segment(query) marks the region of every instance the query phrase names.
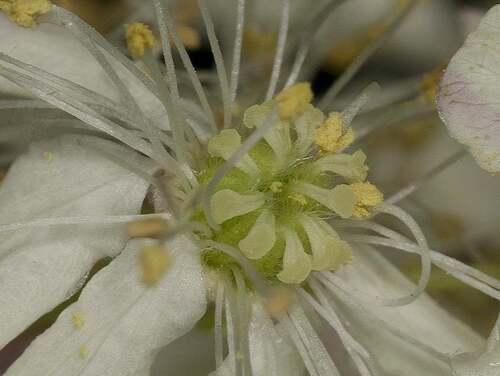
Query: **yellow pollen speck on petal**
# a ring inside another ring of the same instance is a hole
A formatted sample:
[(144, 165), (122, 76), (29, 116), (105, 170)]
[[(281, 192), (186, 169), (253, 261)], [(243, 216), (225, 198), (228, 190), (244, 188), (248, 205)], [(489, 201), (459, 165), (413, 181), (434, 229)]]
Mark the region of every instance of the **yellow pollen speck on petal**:
[(141, 248), (139, 255), (141, 278), (142, 282), (147, 285), (151, 286), (157, 283), (161, 280), (168, 268), (171, 262), (169, 254), (166, 249), (158, 245)]
[(130, 52), (134, 58), (138, 58), (142, 57), (147, 49), (151, 49), (155, 47), (156, 43), (156, 39), (148, 26), (142, 23), (138, 22), (133, 23), (125, 25), (127, 45)]
[(306, 82), (299, 83), (285, 89), (274, 98), (278, 102), (280, 114), (280, 118), (283, 120), (291, 120), (302, 114), (307, 108), (313, 99), (313, 95), (310, 84)]
[(49, 151), (45, 151), (47, 152), (44, 152), (42, 156), (43, 156), (43, 159), (49, 162), (53, 160), (53, 153)]
[(360, 219), (369, 218), (372, 214), (371, 209), (377, 206), (382, 203), (384, 199), (383, 194), (379, 191), (377, 187), (370, 183), (367, 182), (363, 183), (355, 183), (350, 185), (357, 199), (357, 202), (354, 211), (353, 216)]
[(159, 218), (154, 218), (146, 220), (135, 221), (128, 223), (127, 228), (128, 235), (132, 238), (145, 237), (156, 237), (160, 235), (165, 232), (168, 228), (168, 223), (165, 219)]
[(316, 145), (320, 147), (323, 152), (334, 153), (339, 150), (348, 146), (354, 141), (354, 133), (352, 128), (344, 129), (344, 122), (340, 113), (336, 112), (332, 112), (321, 126), (316, 129), (315, 140)]
[(79, 312), (76, 312), (72, 314), (72, 322), (74, 327), (79, 330), (80, 329), (84, 326), (85, 322), (83, 315)]
[(36, 18), (50, 11), (52, 7), (51, 1), (46, 0), (0, 0), (0, 10), (6, 13), (10, 20), (21, 26), (29, 28), (35, 27), (37, 25)]
[(283, 187), (283, 183), (278, 181), (277, 181), (270, 183), (270, 190), (274, 193), (278, 193), (282, 192)]
[(84, 359), (88, 357), (89, 355), (89, 350), (87, 346), (85, 345), (81, 345), (79, 350), (79, 354), (82, 359)]

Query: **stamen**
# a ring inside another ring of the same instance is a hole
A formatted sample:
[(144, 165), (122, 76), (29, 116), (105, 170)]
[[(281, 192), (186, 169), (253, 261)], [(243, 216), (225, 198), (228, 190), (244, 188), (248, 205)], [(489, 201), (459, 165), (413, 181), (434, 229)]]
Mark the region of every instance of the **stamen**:
[(342, 114), (337, 112), (331, 112), (323, 125), (316, 129), (315, 140), (316, 145), (320, 147), (323, 152), (330, 153), (334, 153), (350, 145), (354, 140), (354, 133), (352, 128), (346, 126)]
[(276, 52), (271, 77), (265, 99), (267, 101), (271, 99), (275, 93), (280, 74), (281, 67), (283, 62), (283, 58), (285, 49), (288, 32), (289, 18), (289, 9), (290, 7), (289, 0), (282, 0), (282, 6), (281, 19), (278, 37)]
[(453, 165), (467, 155), (467, 150), (462, 149), (445, 160), (425, 174), (417, 179), (416, 179), (410, 184), (399, 191), (385, 201), (389, 204), (395, 204), (401, 201), (407, 197), (412, 194), (420, 188), (426, 183), (444, 171), (449, 167)]
[(298, 334), (297, 330), (288, 316), (286, 316), (280, 321), (284, 326), (294, 345), (299, 353), (310, 376), (319, 376), (319, 375), (314, 366), (310, 355), (307, 349)]
[(359, 95), (347, 108), (342, 111), (342, 115), (344, 127), (348, 127), (356, 116), (362, 109), (367, 103), (371, 99), (380, 92), (381, 88), (379, 84), (375, 82), (373, 82), (364, 89)]
[(410, 0), (398, 6), (397, 10), (390, 18), (387, 22), (386, 30), (381, 34), (379, 38), (375, 40), (363, 50), (361, 54), (354, 60), (344, 72), (332, 85), (322, 99), (320, 103), (320, 108), (326, 108), (330, 105), (345, 86), (361, 68), (368, 59), (391, 37), (418, 2), (418, 0)]
[(125, 25), (126, 34), (126, 38), (128, 49), (134, 58), (138, 58), (143, 57), (146, 49), (153, 49), (156, 44), (156, 39), (148, 26), (142, 23), (138, 22), (133, 23)]
[(242, 275), (238, 269), (232, 267), (232, 272), (235, 278), (237, 291), (236, 295), (238, 314), (237, 319), (238, 317), (237, 323), (239, 330), (239, 350), (237, 354), (237, 360), (239, 360), (241, 365), (241, 375), (251, 375), (250, 354), (248, 332), (250, 317), (250, 309), (248, 294), (246, 285)]
[(350, 218), (354, 213), (355, 207), (357, 202), (357, 198), (352, 189), (349, 185), (343, 184), (338, 185), (331, 189), (326, 189), (304, 182), (298, 181), (292, 187), (294, 191), (309, 197), (333, 211), (343, 218)]
[(384, 198), (382, 193), (378, 189), (375, 185), (367, 182), (362, 183), (354, 183), (350, 185), (357, 199), (357, 202), (354, 211), (353, 216), (360, 219), (365, 219), (371, 217), (373, 214), (373, 209), (380, 205), (383, 201)]
[(328, 352), (310, 323), (305, 313), (300, 305), (297, 305), (296, 307), (289, 315), (299, 335), (310, 355), (314, 365), (316, 368), (319, 376), (340, 376), (339, 372), (332, 360)]
[(224, 114), (224, 129), (228, 128), (231, 124), (231, 105), (230, 90), (222, 52), (216, 35), (214, 25), (208, 9), (205, 0), (198, 0), (199, 6), (204, 23), (211, 48), (213, 54), (222, 94)]
[[(195, 91), (200, 101), (200, 103), (206, 115), (210, 120), (214, 134), (217, 129), (215, 118), (212, 110), (209, 104), (208, 99), (189, 56), (183, 43), (175, 27), (175, 23), (167, 7), (161, 4), (160, 0), (153, 0), (158, 20), (163, 19), (162, 23), (167, 31), (167, 39), (169, 31), (179, 54), (181, 59)], [(163, 43), (165, 43), (163, 35), (162, 36)]]
[(276, 96), (275, 99), (277, 101), (280, 113), (280, 118), (285, 121), (293, 120), (304, 112), (313, 99), (313, 95), (310, 84), (307, 82), (302, 82), (289, 87), (285, 89)]
[(366, 179), (369, 168), (365, 163), (366, 159), (366, 156), (360, 149), (351, 155), (342, 153), (329, 155), (323, 157), (313, 163), (313, 168), (317, 170), (320, 173), (326, 171), (339, 175), (346, 179), (349, 182), (362, 182)]
[(297, 80), (306, 57), (312, 44), (311, 41), (313, 41), (316, 34), (321, 28), (323, 24), (328, 18), (339, 6), (343, 4), (346, 0), (330, 0), (329, 2), (320, 6), (315, 14), (306, 25), (304, 29), (301, 33), (299, 44), (295, 59), (289, 76), (286, 83), (285, 87), (288, 87), (294, 84)]
[(281, 272), (277, 274), (277, 278), (281, 281), (288, 284), (300, 284), (306, 279), (311, 271), (311, 257), (306, 253), (298, 236), (294, 231), (287, 227), (283, 229), (286, 244), (283, 259), (283, 268)]
[(274, 246), (276, 239), (275, 216), (268, 210), (263, 210), (261, 214), (257, 219), (256, 222), (249, 232), (247, 236), (238, 243), (239, 247), (246, 257), (252, 260), (256, 260), (261, 258), (267, 254)]
[(214, 328), (215, 348), (215, 352), (216, 370), (221, 369), (223, 362), (223, 349), (222, 326), (222, 319), (224, 296), (224, 284), (222, 281), (218, 281), (217, 285), (215, 303), (215, 319)]
[[(207, 148), (210, 155), (216, 157), (220, 157), (227, 161), (241, 148), (241, 137), (236, 129), (228, 129), (222, 131), (216, 136), (209, 140)], [(249, 155), (245, 155), (237, 162), (236, 167), (251, 175), (255, 175), (259, 173), (259, 170), (256, 164)]]
[(142, 248), (139, 252), (139, 257), (141, 277), (142, 282), (149, 286), (152, 286), (158, 283), (163, 277), (171, 263), (170, 256), (165, 248), (157, 245), (153, 246), (149, 246)]
[(0, 10), (6, 13), (10, 20), (23, 27), (32, 28), (37, 26), (36, 18), (41, 15), (48, 13), (52, 8), (51, 2), (47, 0), (0, 0)]
[(212, 196), (211, 203), (211, 210), (215, 223), (219, 225), (229, 219), (249, 213), (261, 207), (265, 202), (265, 198), (262, 193), (258, 193), (243, 195), (229, 189), (224, 189), (217, 192)]
[[(349, 245), (338, 236), (332, 228), (330, 232), (326, 232), (320, 223), (320, 219), (313, 218), (307, 215), (302, 215), (300, 221), (300, 222), (307, 234), (313, 255), (312, 260), (312, 269), (317, 271), (326, 270), (337, 270), (341, 265), (351, 261), (352, 259), (352, 253)], [(325, 222), (324, 225), (328, 226)]]
[(343, 325), (339, 317), (336, 315), (335, 310), (330, 307), (329, 303), (320, 288), (320, 286), (315, 280), (311, 281), (312, 289), (316, 295), (320, 298), (322, 304), (320, 304), (308, 293), (304, 289), (300, 289), (299, 293), (311, 306), (338, 334), (345, 348), (355, 364), (361, 376), (373, 376), (373, 374), (370, 370), (370, 368), (374, 368), (371, 357), (367, 350), (353, 338)]
[(233, 58), (231, 74), (230, 83), (230, 108), (232, 109), (237, 95), (237, 91), (238, 87), (241, 58), (241, 54), (243, 39), (243, 34), (245, 14), (245, 4), (246, 0), (238, 0), (237, 12), (236, 27), (235, 37), (233, 51)]
[(314, 141), (316, 129), (320, 127), (325, 121), (325, 116), (322, 111), (310, 105), (299, 117), (295, 120), (294, 125), (297, 135), (297, 139), (295, 143), (295, 147), (297, 151), (298, 155), (303, 155), (307, 153)]

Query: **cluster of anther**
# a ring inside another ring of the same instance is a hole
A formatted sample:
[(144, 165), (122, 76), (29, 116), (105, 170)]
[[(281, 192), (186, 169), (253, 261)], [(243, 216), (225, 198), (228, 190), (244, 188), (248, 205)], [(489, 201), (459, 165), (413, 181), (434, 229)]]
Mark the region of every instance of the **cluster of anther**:
[[(371, 216), (374, 207), (382, 203), (383, 197), (377, 187), (365, 181), (368, 169), (365, 163), (366, 157), (361, 150), (350, 154), (341, 151), (354, 141), (353, 130), (345, 126), (341, 113), (333, 112), (327, 116), (311, 104), (313, 96), (309, 83), (300, 83), (286, 89), (270, 101), (249, 108), (244, 112), (243, 122), (246, 127), (256, 129), (273, 119), (273, 112), (277, 113), (274, 122), (258, 144), (235, 164), (234, 168), (221, 180), (210, 200), (210, 214), (219, 228), (214, 233), (212, 239), (238, 248), (266, 278), (279, 280), (288, 284), (297, 284), (303, 282), (313, 270), (335, 270), (352, 260), (351, 248), (325, 220), (333, 217), (362, 219)], [(208, 165), (199, 174), (200, 183), (206, 184), (214, 175), (218, 167), (234, 155), (242, 146), (243, 138), (236, 129), (226, 129), (211, 139), (208, 144)], [(223, 268), (230, 258), (212, 249), (205, 252), (204, 259), (209, 266)], [(195, 219), (206, 221), (205, 214), (200, 211)]]

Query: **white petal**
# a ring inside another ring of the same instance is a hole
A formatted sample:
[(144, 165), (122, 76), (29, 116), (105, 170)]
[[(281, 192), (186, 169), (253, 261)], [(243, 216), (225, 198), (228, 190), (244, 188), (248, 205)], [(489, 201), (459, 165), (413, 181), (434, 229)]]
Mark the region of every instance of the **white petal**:
[[(35, 340), (23, 355), (8, 371), (6, 375), (26, 376), (45, 375), (61, 376), (130, 375), (141, 371), (150, 366), (158, 349), (188, 332), (205, 312), (206, 302), (197, 246), (182, 235), (168, 242), (166, 246), (172, 254), (173, 264), (159, 283), (151, 288), (141, 283), (138, 265), (138, 249), (151, 242), (146, 240), (131, 240), (126, 249), (112, 263), (97, 274), (84, 289), (79, 300), (64, 311), (53, 326)], [(79, 330), (73, 325), (72, 315), (78, 312), (85, 321)], [(83, 357), (80, 352), (83, 345), (89, 353)]]
[[(53, 24), (41, 24), (32, 29), (20, 27), (9, 20), (4, 14), (0, 12), (0, 52), (75, 83), (118, 102), (119, 102), (119, 93), (108, 76), (94, 58), (68, 30)], [(118, 71), (120, 77), (138, 102), (144, 114), (160, 126), (165, 127), (165, 112), (159, 101), (129, 72), (123, 68), (111, 57), (107, 56), (112, 64)], [(0, 94), (25, 97), (30, 95), (24, 90), (0, 77)]]
[(454, 371), (454, 376), (497, 376), (500, 372), (500, 316), (489, 338), (486, 348), (474, 353), (462, 354), (456, 357), (452, 361), (452, 367)]
[[(33, 144), (27, 153), (14, 163), (0, 189), (0, 217), (3, 224), (28, 222), (38, 218), (46, 218), (138, 214), (148, 186), (142, 179), (83, 146), (80, 142), (98, 142), (109, 151), (119, 153), (135, 160), (146, 168), (149, 164), (141, 157), (134, 157), (129, 150), (108, 141), (82, 136), (66, 136)], [(104, 256), (113, 255), (122, 250), (127, 238), (123, 225), (82, 224), (27, 228), (0, 233), (0, 348), (35, 320), (71, 295), (94, 263)]]
[[(473, 331), (441, 308), (431, 299), (426, 294), (409, 305), (401, 307), (379, 307), (366, 304), (367, 317), (353, 308), (341, 307), (354, 332), (355, 336), (379, 361), (385, 371), (391, 374), (403, 374), (407, 376), (419, 376), (424, 375), (440, 376), (450, 374), (450, 369), (447, 363), (437, 361), (428, 354), (395, 336), (378, 323), (382, 320), (398, 331), (421, 342), (434, 350), (449, 355), (473, 350), (481, 346), (483, 340)], [(385, 296), (400, 295), (412, 290), (414, 286), (393, 266), (375, 250), (369, 247), (359, 247), (353, 250), (355, 254), (353, 264), (343, 268), (337, 273), (351, 286), (369, 294)]]
[(500, 103), (498, 99), (500, 95), (500, 68), (498, 64), (500, 57), (500, 6), (495, 6), (486, 15), (481, 22), (477, 30), (470, 35), (464, 45), (451, 60), (443, 79), (438, 100), (441, 116), (452, 136), (467, 146), (481, 167), (492, 173), (500, 173)]

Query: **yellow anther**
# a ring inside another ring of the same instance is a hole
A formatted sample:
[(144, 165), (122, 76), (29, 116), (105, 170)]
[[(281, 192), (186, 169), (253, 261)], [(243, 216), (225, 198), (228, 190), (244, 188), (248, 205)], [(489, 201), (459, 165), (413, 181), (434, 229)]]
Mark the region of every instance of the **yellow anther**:
[(142, 23), (138, 22), (133, 23), (125, 25), (127, 45), (130, 52), (134, 58), (139, 58), (144, 56), (145, 50), (154, 48), (156, 44), (156, 39), (148, 26)]
[(304, 112), (313, 99), (313, 95), (310, 84), (306, 82), (302, 82), (285, 89), (274, 98), (278, 102), (281, 120), (292, 120)]
[(87, 358), (89, 355), (89, 350), (87, 346), (85, 345), (81, 345), (79, 350), (79, 354), (82, 359)]
[(301, 194), (297, 193), (293, 193), (289, 195), (288, 198), (298, 203), (302, 206), (304, 206), (307, 204), (307, 200), (305, 196)]
[(53, 157), (53, 153), (49, 151), (45, 151), (42, 155), (44, 159), (45, 160), (49, 162), (52, 161)]
[(164, 275), (171, 261), (168, 253), (166, 249), (158, 245), (141, 248), (139, 255), (141, 278), (144, 283), (151, 286), (160, 281)]
[(316, 129), (315, 140), (316, 145), (320, 147), (322, 151), (329, 153), (334, 153), (339, 150), (350, 145), (354, 140), (354, 131), (350, 128), (344, 130), (344, 122), (340, 113), (336, 112), (332, 112), (324, 123), (320, 127)]
[(354, 183), (350, 185), (357, 199), (357, 202), (354, 211), (353, 215), (354, 217), (362, 219), (370, 217), (372, 213), (371, 209), (377, 206), (382, 203), (384, 199), (383, 195), (376, 186), (367, 182), (362, 183)]
[(50, 11), (52, 7), (51, 1), (46, 0), (0, 0), (0, 10), (6, 13), (10, 20), (21, 26), (31, 28), (37, 26), (36, 19), (37, 17)]
[(278, 193), (282, 192), (283, 187), (283, 183), (278, 181), (277, 181), (270, 183), (270, 190), (274, 193)]
[(79, 312), (76, 312), (72, 314), (72, 322), (74, 327), (79, 330), (80, 329), (84, 326), (85, 322), (83, 315)]
[(154, 218), (146, 220), (136, 221), (128, 223), (127, 229), (129, 237), (133, 238), (144, 237), (156, 237), (160, 235), (166, 231), (168, 227), (168, 222), (161, 218)]

